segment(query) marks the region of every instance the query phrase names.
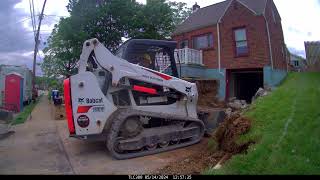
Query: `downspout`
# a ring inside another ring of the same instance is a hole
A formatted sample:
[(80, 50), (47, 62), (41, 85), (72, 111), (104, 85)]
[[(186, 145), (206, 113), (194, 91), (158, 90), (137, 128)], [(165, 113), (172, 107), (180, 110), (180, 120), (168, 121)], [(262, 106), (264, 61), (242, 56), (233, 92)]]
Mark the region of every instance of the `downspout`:
[(222, 72), (221, 71), (221, 49), (220, 45), (221, 47), (220, 38), (220, 34), (219, 23), (221, 22), (218, 22), (217, 25), (217, 33), (218, 39), (217, 37), (218, 41), (218, 63), (219, 73), (223, 75), (223, 76), (226, 75)]
[[(220, 34), (220, 29), (219, 25), (220, 21), (218, 21), (217, 26), (217, 31), (218, 47), (218, 66), (219, 70), (218, 68), (218, 73), (222, 75), (222, 77), (225, 77), (225, 75), (222, 71), (221, 73), (221, 49)], [(225, 97), (226, 99), (226, 95), (225, 93)]]
[(269, 26), (268, 22), (264, 14), (263, 18), (264, 17), (266, 24), (267, 31), (269, 44), (269, 49), (270, 53), (269, 51), (270, 55), (271, 65), (272, 70), (274, 70), (273, 61), (273, 55), (271, 41), (270, 33)]

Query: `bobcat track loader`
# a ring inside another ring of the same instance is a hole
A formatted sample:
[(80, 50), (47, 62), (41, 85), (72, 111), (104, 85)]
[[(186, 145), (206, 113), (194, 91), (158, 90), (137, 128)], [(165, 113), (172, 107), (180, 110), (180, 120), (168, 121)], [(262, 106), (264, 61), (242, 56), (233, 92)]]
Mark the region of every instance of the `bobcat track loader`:
[(69, 132), (71, 137), (87, 140), (101, 140), (105, 142), (108, 150), (115, 159), (126, 159), (158, 153), (188, 146), (200, 142), (206, 130), (205, 121), (199, 119), (197, 108), (198, 93), (196, 84), (179, 79), (174, 54), (177, 42), (150, 40), (130, 40), (121, 46), (115, 56), (96, 39), (90, 39), (84, 43), (79, 62), (78, 74), (72, 76), (64, 81), (64, 89), (65, 103)]

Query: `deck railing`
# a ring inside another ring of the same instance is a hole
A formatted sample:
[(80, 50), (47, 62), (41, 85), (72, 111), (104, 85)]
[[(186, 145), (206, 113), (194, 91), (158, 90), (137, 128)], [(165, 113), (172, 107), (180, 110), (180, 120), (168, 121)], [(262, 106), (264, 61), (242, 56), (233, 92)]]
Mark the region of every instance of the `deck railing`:
[(182, 48), (184, 49), (176, 49), (175, 51), (175, 55), (176, 63), (179, 64), (179, 62), (178, 58), (180, 59), (180, 63), (183, 64), (191, 64), (200, 65), (204, 65), (203, 62), (203, 54), (202, 50), (199, 50), (187, 48)]

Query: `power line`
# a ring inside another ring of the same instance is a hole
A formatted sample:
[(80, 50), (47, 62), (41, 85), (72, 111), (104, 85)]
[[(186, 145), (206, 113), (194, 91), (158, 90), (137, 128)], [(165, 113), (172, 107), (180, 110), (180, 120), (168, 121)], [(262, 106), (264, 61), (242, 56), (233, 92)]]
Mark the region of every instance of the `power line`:
[(24, 22), (31, 19), (29, 16), (28, 18), (22, 19), (18, 21), (10, 23), (5, 25), (1, 25), (0, 30), (1, 30), (9, 26), (20, 23)]
[(48, 15), (44, 14), (44, 16), (46, 16), (51, 17), (49, 16), (54, 17), (64, 17), (64, 18), (69, 16), (54, 15)]
[[(9, 46), (14, 45), (15, 41), (11, 39), (6, 36), (1, 36), (0, 38), (1, 46)], [(52, 30), (40, 30), (42, 36), (41, 40), (45, 40), (46, 41), (43, 37), (43, 35), (50, 35), (52, 32)], [(29, 36), (31, 37), (25, 36), (25, 38), (23, 38), (19, 39), (20, 43), (22, 41), (28, 40), (32, 40), (34, 42), (35, 39), (34, 36)], [(25, 31), (24, 33), (26, 34), (33, 33), (35, 32), (31, 31)]]
[(30, 15), (32, 23), (33, 32), (34, 34), (34, 39), (35, 37), (35, 22), (33, 16), (32, 5), (31, 0), (29, 0), (30, 11)]
[(34, 20), (35, 31), (37, 28), (36, 22), (37, 23), (35, 16), (34, 2), (34, 0), (32, 0), (33, 16)]
[[(15, 44), (12, 44), (16, 42), (14, 41), (9, 39), (5, 39), (4, 41), (4, 39), (0, 39), (1, 43), (1, 46), (11, 46)], [(19, 41), (31, 40), (34, 41), (34, 38), (32, 37), (25, 37), (27, 38), (19, 39)]]
[(43, 59), (38, 51), (37, 56), (39, 60), (43, 60)]
[(39, 37), (41, 24), (43, 17), (45, 7), (47, 0), (45, 0), (43, 5), (39, 19), (39, 23), (37, 32), (35, 40), (34, 58), (33, 61), (33, 88), (35, 88), (35, 84), (36, 70), (36, 58), (38, 50), (39, 40), (38, 42)]
[[(14, 41), (5, 36), (2, 36), (0, 39), (1, 45), (5, 44), (3, 43), (7, 43), (7, 44), (11, 42), (12, 42)], [(52, 30), (40, 30), (40, 32), (49, 32), (47, 33), (42, 33), (42, 35), (46, 34), (45, 35), (51, 34)], [(18, 40), (21, 41), (25, 40), (30, 39), (34, 40), (34, 37), (30, 37), (26, 36), (26, 38), (20, 39)], [(33, 33), (33, 31), (27, 31), (23, 33), (30, 34), (28, 33)]]

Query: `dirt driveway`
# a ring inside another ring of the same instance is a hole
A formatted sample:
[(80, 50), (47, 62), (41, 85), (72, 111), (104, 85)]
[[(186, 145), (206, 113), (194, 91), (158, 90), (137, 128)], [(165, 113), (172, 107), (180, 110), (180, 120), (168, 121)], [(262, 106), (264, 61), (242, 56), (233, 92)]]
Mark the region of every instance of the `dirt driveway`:
[(68, 131), (66, 121), (56, 121), (52, 119), (50, 106), (46, 97), (43, 97), (38, 105), (32, 113), (32, 119), (24, 124), (14, 127), (15, 134), (5, 139), (0, 140), (0, 174), (148, 174), (173, 162), (182, 160), (206, 147), (206, 138), (199, 144), (182, 149), (144, 157), (127, 160), (116, 160), (109, 156), (104, 143), (100, 142), (88, 142), (75, 139), (68, 137)]

